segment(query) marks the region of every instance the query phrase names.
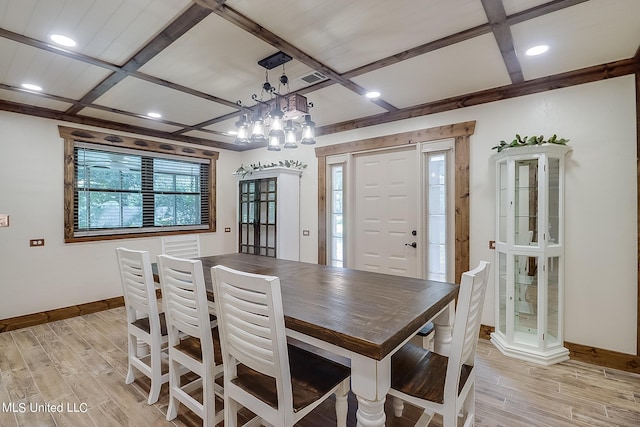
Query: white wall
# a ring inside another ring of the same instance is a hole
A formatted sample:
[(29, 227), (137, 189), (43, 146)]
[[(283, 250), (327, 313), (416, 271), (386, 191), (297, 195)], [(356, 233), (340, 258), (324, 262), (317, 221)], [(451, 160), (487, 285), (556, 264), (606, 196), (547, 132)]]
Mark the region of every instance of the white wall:
[[(63, 232), (63, 141), (59, 135), (57, 126), (64, 123), (0, 111), (0, 213), (10, 214), (10, 228), (0, 228), (0, 319), (84, 303), (122, 295), (115, 255), (115, 247), (122, 246), (150, 251), (153, 258), (161, 252), (160, 238), (123, 239), (88, 243), (65, 244)], [(217, 232), (200, 234), (202, 254), (217, 254), (235, 251), (237, 244), (235, 206), (236, 191), (235, 178), (231, 175), (239, 163), (239, 153), (219, 149), (220, 155), (217, 165)], [(45, 247), (28, 247), (31, 238), (45, 238)], [(224, 233), (224, 227), (231, 227), (234, 232)]]
[[(488, 249), (488, 240), (494, 240), (494, 176), (491, 147), (502, 139), (509, 140), (517, 133), (550, 135), (554, 133), (569, 139), (574, 151), (568, 157), (566, 179), (566, 248), (565, 339), (572, 342), (631, 354), (635, 354), (636, 340), (637, 275), (636, 132), (634, 76), (626, 76), (604, 81), (336, 134), (318, 138), (318, 146), (338, 143), (473, 120), (477, 121), (475, 133), (471, 138), (470, 199), (471, 216), (470, 251), (472, 266), (484, 259), (494, 262), (494, 251)], [(65, 245), (62, 236), (62, 142), (57, 133), (57, 122), (0, 112), (0, 213), (12, 214), (10, 228), (0, 228), (0, 319), (8, 317), (120, 295), (113, 249), (120, 244), (147, 249), (154, 255), (160, 251), (159, 238)], [(236, 180), (231, 174), (241, 164), (278, 162), (287, 159), (308, 163), (301, 180), (301, 230), (310, 230), (310, 236), (301, 236), (301, 261), (317, 261), (317, 163), (313, 147), (301, 147), (296, 150), (272, 153), (264, 149), (235, 153), (221, 150), (218, 165), (218, 231), (202, 239), (205, 254), (236, 251)], [(482, 323), (494, 326), (493, 279), (489, 284)], [(28, 238), (43, 237), (48, 240), (45, 248), (28, 248)], [(19, 160), (34, 155), (29, 174), (25, 174)], [(232, 227), (233, 233), (223, 233), (224, 227)], [(15, 191), (9, 186), (22, 181)], [(33, 264), (44, 266), (35, 271)]]

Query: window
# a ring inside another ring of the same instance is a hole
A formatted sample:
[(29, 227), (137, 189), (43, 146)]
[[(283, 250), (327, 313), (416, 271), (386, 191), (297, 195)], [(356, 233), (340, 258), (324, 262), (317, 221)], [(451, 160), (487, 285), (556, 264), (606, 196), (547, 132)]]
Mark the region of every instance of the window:
[(330, 198), (330, 242), (331, 246), (330, 251), (330, 265), (340, 267), (344, 267), (344, 223), (343, 182), (344, 168), (343, 164), (335, 164), (330, 166), (330, 179), (331, 183)]
[[(214, 189), (216, 153), (210, 152), (209, 158), (199, 155), (198, 150), (136, 139), (127, 144), (125, 138), (108, 135), (98, 144), (65, 137), (65, 241), (70, 242), (125, 237), (145, 236), (179, 231), (192, 232), (196, 230), (215, 231)], [(146, 144), (145, 149), (133, 148), (129, 146), (143, 146)], [(172, 154), (180, 151), (190, 155)], [(91, 131), (91, 136), (102, 135)], [(102, 144), (105, 139), (111, 144)], [(172, 152), (164, 153), (159, 150)]]
[(431, 280), (446, 281), (448, 277), (448, 219), (447, 194), (448, 190), (447, 181), (447, 157), (445, 152), (427, 152), (426, 172), (427, 178), (426, 182), (427, 192), (427, 253), (427, 279)]

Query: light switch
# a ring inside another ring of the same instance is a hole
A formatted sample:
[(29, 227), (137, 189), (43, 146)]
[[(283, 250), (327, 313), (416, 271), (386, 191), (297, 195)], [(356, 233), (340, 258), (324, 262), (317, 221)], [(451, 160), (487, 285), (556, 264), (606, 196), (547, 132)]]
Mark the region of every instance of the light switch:
[(0, 214), (0, 227), (8, 227), (9, 225), (9, 215), (7, 214)]

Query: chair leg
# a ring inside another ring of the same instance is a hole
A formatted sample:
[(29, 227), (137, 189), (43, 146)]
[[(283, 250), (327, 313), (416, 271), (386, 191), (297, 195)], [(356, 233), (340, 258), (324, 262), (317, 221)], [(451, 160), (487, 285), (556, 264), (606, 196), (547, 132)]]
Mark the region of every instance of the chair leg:
[(238, 404), (227, 396), (225, 394), (224, 401), (224, 423), (225, 427), (237, 427), (237, 418)]
[(474, 426), (475, 410), (475, 382), (471, 386), (469, 391), (463, 403), (462, 410), (463, 414), (465, 418), (464, 423), (464, 427)]
[(149, 394), (148, 403), (150, 405), (158, 401), (160, 392), (162, 385), (161, 376), (162, 378), (161, 359), (161, 349), (156, 346), (150, 346), (151, 360), (151, 385)]
[(215, 394), (214, 390), (215, 384), (212, 377), (212, 379), (206, 377), (202, 379), (203, 394), (203, 398), (204, 420), (203, 427), (215, 427), (215, 420), (216, 416), (215, 405)]
[(393, 397), (393, 403), (394, 415), (397, 417), (401, 417), (403, 413), (404, 405), (404, 401), (401, 399), (397, 397)]
[(136, 356), (137, 343), (137, 339), (135, 336), (128, 334), (128, 371), (125, 380), (125, 384), (130, 384), (134, 381), (135, 377), (134, 369), (131, 363), (131, 358)]
[(457, 418), (458, 418), (458, 414), (455, 409), (455, 407), (444, 410), (444, 411), (442, 415), (443, 419), (443, 427), (457, 427), (458, 423)]
[(348, 410), (348, 395), (350, 386), (348, 381), (344, 381), (336, 392), (335, 395), (336, 401), (335, 405), (336, 413), (337, 427), (346, 427), (346, 423)]
[(169, 422), (177, 417), (180, 402), (173, 396), (174, 392), (174, 389), (180, 388), (180, 367), (178, 363), (170, 359), (169, 364), (170, 364), (169, 371), (169, 403), (166, 418)]

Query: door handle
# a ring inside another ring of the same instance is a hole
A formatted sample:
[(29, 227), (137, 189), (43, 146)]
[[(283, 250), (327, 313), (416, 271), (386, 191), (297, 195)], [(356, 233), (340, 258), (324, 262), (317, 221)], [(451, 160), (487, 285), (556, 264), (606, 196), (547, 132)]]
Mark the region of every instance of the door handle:
[(405, 243), (405, 246), (410, 246), (414, 248), (415, 248), (417, 247), (417, 243), (415, 242), (411, 242), (413, 243)]

